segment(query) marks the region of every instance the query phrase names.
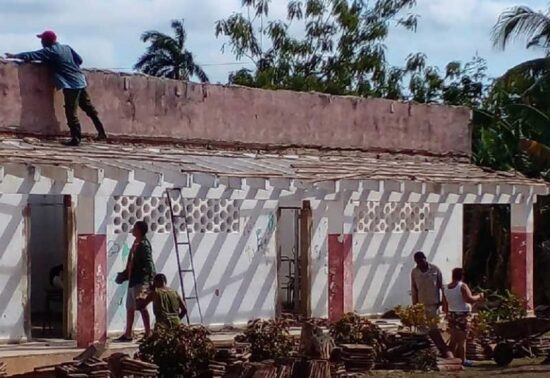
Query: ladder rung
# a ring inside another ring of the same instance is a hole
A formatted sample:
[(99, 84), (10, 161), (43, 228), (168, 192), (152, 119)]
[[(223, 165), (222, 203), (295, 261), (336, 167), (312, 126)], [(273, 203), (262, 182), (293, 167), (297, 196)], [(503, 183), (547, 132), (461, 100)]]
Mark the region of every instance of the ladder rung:
[(189, 245), (191, 244), (187, 241), (188, 242), (178, 242), (175, 244), (180, 245)]
[(182, 273), (190, 273), (195, 271), (192, 269), (183, 269), (179, 271)]
[(199, 299), (195, 296), (191, 296), (193, 297), (185, 297), (185, 300), (195, 300)]

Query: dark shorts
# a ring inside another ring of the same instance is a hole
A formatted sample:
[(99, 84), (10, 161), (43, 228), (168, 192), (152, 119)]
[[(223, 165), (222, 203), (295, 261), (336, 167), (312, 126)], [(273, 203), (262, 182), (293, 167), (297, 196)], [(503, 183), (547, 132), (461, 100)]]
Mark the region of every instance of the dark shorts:
[(448, 325), (451, 330), (457, 330), (465, 332), (469, 332), (470, 322), (470, 313), (464, 312), (449, 312), (447, 316)]

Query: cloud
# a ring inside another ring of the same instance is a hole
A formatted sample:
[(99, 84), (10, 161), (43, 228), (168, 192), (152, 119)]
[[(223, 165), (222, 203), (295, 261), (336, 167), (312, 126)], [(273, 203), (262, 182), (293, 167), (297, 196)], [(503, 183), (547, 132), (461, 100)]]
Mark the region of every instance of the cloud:
[[(63, 41), (70, 44), (83, 55), (87, 66), (103, 68), (130, 69), (146, 47), (138, 38), (143, 31), (153, 29), (170, 32), (170, 20), (184, 17), (188, 36), (188, 49), (194, 53), (196, 61), (205, 64), (205, 69), (214, 81), (226, 82), (229, 71), (239, 69), (238, 64), (223, 65), (235, 62), (234, 56), (228, 51), (223, 55), (221, 48), (224, 41), (214, 36), (214, 23), (240, 10), (241, 0), (1, 0), (2, 9), (0, 16), (0, 52), (8, 51), (13, 52), (38, 48), (39, 44), (34, 35), (44, 29), (54, 29)], [(431, 61), (441, 66), (451, 60), (466, 60), (477, 52), (488, 59), (491, 72), (498, 74), (511, 64), (541, 53), (527, 52), (519, 45), (504, 53), (495, 51), (491, 46), (489, 36), (490, 29), (501, 11), (516, 4), (514, 0), (419, 0), (415, 12), (421, 14), (418, 32), (414, 34), (396, 28), (387, 42), (389, 58), (393, 64), (403, 64), (404, 58), (411, 52), (423, 51), (427, 53)], [(286, 16), (286, 0), (273, 0), (270, 7), (271, 15), (282, 18)], [(546, 0), (524, 0), (530, 7), (539, 8), (546, 6)]]

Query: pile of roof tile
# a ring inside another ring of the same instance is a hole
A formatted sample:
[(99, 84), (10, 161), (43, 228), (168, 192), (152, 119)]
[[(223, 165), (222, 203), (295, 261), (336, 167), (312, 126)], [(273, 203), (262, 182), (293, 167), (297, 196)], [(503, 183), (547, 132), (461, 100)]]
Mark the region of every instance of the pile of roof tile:
[(107, 363), (113, 377), (126, 377), (130, 376), (137, 377), (157, 377), (159, 373), (159, 370), (157, 365), (144, 362), (136, 359), (132, 359), (129, 355), (122, 353), (115, 353), (109, 357), (104, 359), (105, 363)]
[(491, 340), (486, 338), (482, 339), (476, 338), (475, 339), (469, 338), (466, 344), (466, 359), (474, 361), (482, 361), (491, 360), (492, 356)]
[(437, 370), (443, 372), (458, 372), (464, 370), (462, 360), (457, 358), (449, 359), (438, 358), (437, 361)]
[(278, 374), (278, 367), (274, 363), (274, 361), (265, 361), (262, 363), (249, 363), (245, 365), (242, 373), (239, 378), (280, 378)]
[(374, 349), (371, 346), (363, 344), (344, 344), (340, 345), (341, 349), (341, 359), (344, 363), (348, 372), (371, 371), (375, 366), (376, 354)]
[(214, 378), (221, 378), (227, 375), (227, 364), (222, 362), (212, 360), (212, 361), (209, 362), (208, 369), (209, 372), (208, 376)]
[(428, 335), (422, 334), (409, 334), (399, 333), (388, 339), (388, 348), (384, 353), (384, 368), (394, 370), (409, 370), (414, 369), (415, 362), (414, 361), (418, 352), (423, 351), (429, 351), (436, 355), (437, 355), (437, 349)]
[(129, 356), (125, 358), (121, 359), (121, 372), (123, 377), (131, 376), (136, 377), (157, 377), (159, 373), (158, 366), (153, 364), (148, 363), (138, 360), (131, 359)]
[(550, 337), (544, 336), (543, 337), (539, 337), (530, 339), (530, 346), (532, 351), (534, 355), (539, 357), (544, 356), (546, 356), (550, 350)]
[(85, 378), (89, 377), (98, 378), (109, 378), (111, 375), (108, 364), (94, 357), (92, 357), (82, 361), (77, 361), (55, 365), (55, 373), (56, 377), (79, 378)]
[(346, 367), (345, 363), (341, 362), (335, 362), (330, 364), (330, 371), (331, 377), (337, 377), (335, 378), (346, 377), (347, 375)]
[(232, 347), (227, 347), (217, 348), (213, 363), (214, 362), (224, 364), (228, 372), (236, 369), (240, 369), (243, 364), (247, 363), (250, 359), (251, 355), (250, 348), (250, 344), (246, 343), (235, 343)]

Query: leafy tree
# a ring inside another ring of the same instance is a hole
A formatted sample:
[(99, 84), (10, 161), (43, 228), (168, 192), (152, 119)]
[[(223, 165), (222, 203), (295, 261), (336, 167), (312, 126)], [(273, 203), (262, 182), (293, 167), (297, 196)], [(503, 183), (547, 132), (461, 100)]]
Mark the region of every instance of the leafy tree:
[[(237, 59), (246, 58), (254, 63), (256, 70), (241, 69), (230, 76), (231, 83), (257, 87), (277, 89), (281, 88), (302, 91), (317, 91), (340, 95), (349, 94), (395, 98), (401, 97), (400, 84), (401, 71), (389, 67), (386, 62), (384, 41), (391, 25), (396, 24), (413, 31), (417, 23), (417, 16), (409, 12), (415, 5), (415, 0), (379, 0), (372, 2), (361, 0), (294, 0), (288, 2), (286, 20), (276, 20), (269, 18), (270, 0), (242, 0), (245, 12), (235, 14), (224, 20), (217, 21), (215, 35), (228, 37), (228, 45)], [(294, 32), (299, 27), (303, 32)]]
[(146, 51), (139, 59), (133, 68), (139, 71), (150, 75), (175, 79), (178, 80), (188, 80), (192, 77), (196, 77), (202, 82), (208, 82), (209, 80), (207, 75), (199, 65), (195, 63), (194, 58), (192, 53), (185, 49), (185, 45), (187, 36), (184, 26), (184, 20), (173, 20), (171, 26), (174, 32), (174, 37), (165, 34), (157, 31), (147, 31), (142, 34), (141, 39), (144, 42), (149, 44)]
[(451, 105), (468, 106), (474, 108), (480, 107), (487, 92), (488, 82), (486, 73), (487, 65), (484, 59), (475, 55), (472, 60), (463, 64), (457, 60), (447, 64), (444, 76), (437, 67), (427, 65), (427, 56), (422, 53), (408, 55), (404, 71), (403, 81), (408, 80), (408, 90), (404, 97), (409, 100), (421, 103), (443, 103)]

